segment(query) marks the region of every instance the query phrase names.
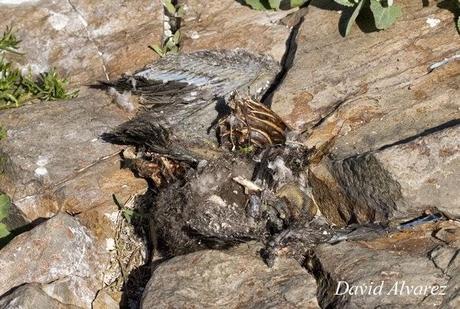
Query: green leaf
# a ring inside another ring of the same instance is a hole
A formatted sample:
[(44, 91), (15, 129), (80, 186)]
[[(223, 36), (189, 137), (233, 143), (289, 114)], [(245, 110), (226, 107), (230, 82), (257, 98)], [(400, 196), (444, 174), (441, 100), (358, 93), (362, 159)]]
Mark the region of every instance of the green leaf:
[(8, 230), (7, 226), (5, 224), (1, 223), (0, 224), (0, 239), (9, 235), (11, 233)]
[(11, 206), (11, 201), (7, 194), (1, 193), (0, 196), (0, 221), (7, 217)]
[(245, 3), (250, 6), (251, 6), (252, 9), (259, 10), (266, 10), (267, 8), (262, 2), (261, 0), (246, 0)]
[(337, 3), (341, 5), (349, 7), (352, 7), (356, 4), (354, 3), (350, 0), (333, 0)]
[(175, 47), (176, 47), (176, 42), (174, 41), (174, 37), (169, 37), (165, 43), (164, 48), (166, 51), (167, 52)]
[(183, 5), (178, 5), (178, 7), (176, 9), (176, 16), (179, 17), (183, 17), (185, 14), (185, 9)]
[(147, 46), (151, 49), (161, 57), (163, 57), (165, 54), (164, 50), (157, 44), (153, 45)]
[(278, 9), (280, 8), (281, 0), (268, 0), (269, 2), (270, 7), (273, 9), (279, 10)]
[(345, 35), (346, 36), (350, 33), (352, 25), (353, 25), (360, 12), (362, 8), (363, 4), (366, 0), (362, 0), (358, 3), (357, 3), (353, 10), (353, 12), (346, 24)]
[(133, 218), (135, 213), (134, 214), (134, 210), (129, 208), (125, 208), (123, 209), (122, 210), (122, 214), (126, 221), (130, 224), (131, 224)]
[(291, 8), (296, 7), (302, 6), (304, 4), (310, 0), (290, 0), (290, 2)]
[(181, 34), (180, 30), (177, 30), (173, 36), (173, 40), (176, 46), (177, 45), (180, 43), (181, 38)]
[(164, 6), (167, 10), (170, 15), (174, 16), (176, 12), (176, 9), (174, 5), (173, 5), (171, 0), (163, 0), (163, 4)]
[(383, 7), (381, 3), (377, 0), (370, 0), (370, 8), (373, 14), (375, 22), (376, 27), (381, 30), (386, 29), (392, 25), (396, 20), (398, 18), (402, 15), (401, 8), (396, 5), (394, 5), (387, 7)]

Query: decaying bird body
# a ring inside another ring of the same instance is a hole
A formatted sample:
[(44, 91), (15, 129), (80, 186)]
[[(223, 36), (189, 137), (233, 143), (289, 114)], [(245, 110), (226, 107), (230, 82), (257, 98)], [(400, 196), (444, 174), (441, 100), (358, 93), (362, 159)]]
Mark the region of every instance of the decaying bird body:
[(185, 136), (202, 137), (209, 138), (209, 129), (217, 118), (228, 111), (225, 102), (235, 90), (259, 98), (271, 84), (279, 71), (279, 65), (270, 57), (252, 54), (242, 49), (228, 50), (200, 51), (187, 54), (171, 54), (129, 76), (125, 76), (109, 85), (121, 92), (129, 91), (140, 97), (142, 103), (147, 109), (150, 117), (167, 128), (174, 128), (176, 134), (184, 132)]
[(238, 146), (240, 147), (249, 146), (254, 146), (258, 148), (262, 148), (267, 145), (281, 145), (285, 143), (286, 139), (286, 135), (289, 129), (284, 121), (270, 109), (259, 102), (257, 102), (249, 97), (242, 97), (236, 96), (227, 103), (231, 109), (231, 114), (219, 121), (219, 128), (220, 142), (223, 144), (229, 144), (233, 150)]
[[(182, 254), (209, 247), (222, 247), (250, 239), (268, 242), (285, 229), (297, 227), (302, 227), (316, 215), (316, 206), (309, 197), (306, 171), (312, 152), (300, 143), (286, 143), (290, 130), (283, 120), (267, 107), (258, 101), (280, 70), (278, 64), (266, 56), (253, 55), (243, 50), (205, 51), (188, 54), (170, 55), (130, 76), (126, 76), (110, 85), (120, 91), (130, 91), (141, 98), (146, 108), (131, 120), (103, 135), (105, 140), (116, 143), (134, 145), (136, 150), (125, 157), (127, 164), (140, 175), (152, 180), (156, 193), (152, 204), (150, 224), (159, 249), (166, 257)], [(254, 147), (250, 155), (243, 155), (241, 148)], [(322, 237), (315, 237), (311, 243)]]
[[(252, 54), (242, 49), (230, 50), (200, 51), (187, 54), (171, 54), (129, 76), (124, 76), (120, 80), (107, 84), (121, 92), (129, 91), (138, 96), (146, 108), (138, 113), (136, 117), (103, 136), (106, 141), (122, 144), (128, 144), (150, 148), (164, 154), (169, 153), (172, 157), (191, 160), (193, 153), (190, 149), (213, 143), (217, 147), (216, 125), (218, 120), (230, 112), (226, 102), (233, 92), (238, 91), (256, 97), (260, 97), (275, 78), (279, 71), (279, 65), (272, 59), (266, 56)], [(198, 160), (200, 156), (195, 154)]]

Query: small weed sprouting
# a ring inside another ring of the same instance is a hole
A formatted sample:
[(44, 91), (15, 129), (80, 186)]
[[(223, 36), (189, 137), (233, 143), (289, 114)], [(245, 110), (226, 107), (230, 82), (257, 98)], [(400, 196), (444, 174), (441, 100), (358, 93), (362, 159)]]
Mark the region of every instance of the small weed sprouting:
[(250, 155), (254, 153), (255, 149), (253, 146), (254, 145), (247, 145), (249, 146), (240, 147), (238, 150), (240, 154), (245, 155), (245, 156)]
[(149, 48), (153, 50), (155, 52), (161, 57), (163, 57), (167, 55), (165, 54), (172, 53), (177, 53), (179, 49), (180, 40), (181, 38), (181, 34), (179, 30), (177, 30), (175, 34), (172, 36), (166, 39), (161, 46), (157, 44), (153, 45), (150, 45)]
[[(22, 74), (19, 69), (15, 68), (11, 63), (6, 61), (4, 57), (0, 57), (0, 110), (17, 107), (32, 99), (38, 99), (48, 101), (75, 98), (78, 94), (78, 90), (68, 92), (66, 89), (68, 82), (66, 79), (60, 77), (58, 73), (53, 69), (48, 72), (40, 74), (39, 78), (36, 81), (29, 72), (28, 76)], [(20, 42), (12, 32), (12, 28), (8, 27), (0, 39), (0, 52), (11, 52), (16, 54), (20, 54), (17, 50)]]
[[(151, 49), (161, 57), (165, 56), (169, 53), (177, 53), (179, 50), (181, 35), (180, 31), (178, 29), (170, 35), (160, 44), (155, 44), (148, 46)], [(163, 5), (165, 10), (166, 10), (167, 14), (170, 18), (182, 18), (184, 15), (184, 6), (181, 4), (177, 4), (177, 1), (169, 0), (162, 0)]]
[(37, 98), (42, 100), (49, 101), (64, 99), (70, 99), (75, 98), (78, 94), (78, 90), (74, 90), (69, 92), (66, 90), (68, 83), (67, 79), (60, 78), (59, 74), (53, 69), (48, 72), (40, 74), (39, 80), (35, 83), (32, 83), (32, 87), (34, 88), (34, 94)]
[(17, 54), (21, 54), (23, 53), (18, 52), (20, 40), (17, 39), (13, 32), (12, 27), (7, 26), (5, 31), (4, 31), (3, 35), (0, 39), (0, 51), (6, 51)]

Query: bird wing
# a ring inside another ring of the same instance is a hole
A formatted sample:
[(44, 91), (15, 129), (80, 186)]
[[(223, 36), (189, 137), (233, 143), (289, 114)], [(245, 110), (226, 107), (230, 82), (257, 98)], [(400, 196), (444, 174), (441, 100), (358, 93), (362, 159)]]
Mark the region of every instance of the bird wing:
[(249, 90), (254, 95), (263, 91), (275, 77), (279, 70), (278, 64), (268, 56), (254, 55), (242, 49), (233, 50), (218, 50), (210, 51), (206, 50), (185, 54), (170, 54), (153, 63), (129, 76), (125, 76), (110, 84), (120, 91), (129, 90), (143, 98), (143, 103), (149, 107), (167, 104), (195, 104), (199, 105), (219, 97), (224, 97), (236, 90), (245, 92)]

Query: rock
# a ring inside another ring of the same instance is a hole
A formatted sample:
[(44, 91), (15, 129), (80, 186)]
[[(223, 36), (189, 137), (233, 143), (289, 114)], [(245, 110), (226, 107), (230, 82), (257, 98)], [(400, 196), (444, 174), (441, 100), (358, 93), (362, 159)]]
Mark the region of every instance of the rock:
[(29, 66), (33, 74), (37, 74), (55, 67), (62, 73), (70, 77), (73, 84), (82, 84), (115, 77), (125, 72), (142, 67), (156, 58), (156, 54), (148, 48), (149, 44), (160, 42), (162, 37), (163, 27), (162, 15), (163, 7), (160, 1), (141, 0), (129, 1), (122, 0), (112, 1), (101, 1), (83, 0), (61, 1), (42, 0), (36, 1), (0, 3), (0, 14), (4, 17), (0, 23), (0, 31), (4, 30), (6, 26), (13, 25), (19, 39), (22, 40), (21, 51), (25, 53), (25, 57), (14, 57), (26, 70)]
[(8, 214), (8, 216), (2, 220), (1, 219), (0, 223), (6, 224), (8, 231), (12, 232), (13, 231), (18, 230), (23, 227), (30, 223), (30, 220), (26, 218), (26, 217), (18, 207), (17, 207), (13, 204), (11, 204)]
[(457, 221), (452, 221), (435, 232), (435, 237), (447, 244), (439, 247), (430, 252), (430, 257), (434, 264), (447, 275), (448, 275), (450, 279), (447, 285), (446, 294), (443, 302), (441, 306), (443, 308), (458, 308), (460, 305), (460, 239), (457, 235), (460, 235), (460, 223)]
[(34, 308), (65, 309), (70, 309), (74, 308), (76, 309), (79, 308), (71, 305), (64, 304), (46, 294), (40, 287), (40, 284), (34, 283), (30, 283), (21, 286), (15, 289), (9, 294), (1, 298), (0, 299), (0, 309), (15, 308), (19, 308), (30, 309)]
[(116, 309), (120, 308), (120, 307), (119, 303), (112, 298), (108, 293), (103, 290), (98, 293), (98, 294), (96, 298), (93, 303), (93, 309)]
[[(442, 125), (460, 117), (458, 98), (459, 94), (460, 62), (453, 61), (428, 74), (427, 68), (434, 63), (459, 53), (458, 34), (452, 23), (452, 13), (431, 3), (426, 8), (415, 2), (401, 3), (403, 14), (388, 30), (366, 33), (354, 25), (350, 36), (342, 38), (337, 28), (340, 16), (337, 11), (344, 8), (339, 6), (325, 9), (325, 1), (312, 1), (309, 12), (301, 26), (297, 38), (297, 50), (292, 67), (273, 98), (272, 107), (287, 123), (300, 131), (309, 130), (313, 132), (307, 143), (312, 146), (328, 141), (338, 134), (331, 152), (340, 159), (382, 147), (418, 134), (428, 129)], [(433, 29), (425, 22), (429, 18), (436, 18), (441, 22)], [(408, 35), (406, 29), (414, 29)]]
[(299, 308), (319, 308), (316, 298), (316, 285), (314, 280), (294, 259), (279, 259), (273, 268), (268, 268), (262, 261), (258, 252), (261, 246), (256, 243), (247, 243), (226, 251), (206, 250), (174, 258), (158, 266), (147, 286), (142, 299), (142, 308), (189, 307), (207, 307), (224, 306), (228, 308), (259, 308), (276, 307)]
[[(426, 224), (413, 229), (378, 236), (368, 240), (354, 241), (343, 241), (335, 245), (327, 244), (321, 245), (314, 250), (315, 252), (308, 264), (318, 281), (318, 297), (321, 307), (348, 308), (375, 308), (379, 307), (404, 308), (408, 307), (427, 308), (437, 307), (444, 308), (441, 304), (447, 297), (446, 286), (450, 286), (453, 280), (432, 262), (428, 253), (437, 247), (446, 245), (431, 237), (431, 233), (439, 227), (432, 224)], [(372, 291), (356, 292), (356, 288), (346, 293), (346, 283), (350, 286), (372, 287)], [(444, 291), (446, 295), (442, 295), (440, 288)], [(428, 286), (426, 294), (424, 286)], [(413, 290), (407, 291), (412, 286)]]
[(127, 115), (110, 102), (110, 98), (100, 91), (89, 90), (82, 93), (79, 98), (64, 102), (37, 103), (32, 105), (6, 111), (0, 115), (0, 122), (8, 129), (8, 137), (0, 142), (0, 155), (5, 163), (1, 169), (5, 171), (1, 175), (0, 188), (11, 196), (15, 205), (31, 220), (41, 217), (49, 217), (59, 210), (75, 213), (81, 212), (90, 208), (113, 203), (112, 193), (125, 200), (130, 195), (145, 187), (145, 182), (140, 179), (135, 179), (128, 170), (120, 170), (118, 154), (121, 148), (104, 142), (98, 138), (104, 132), (127, 119)]
[(193, 0), (184, 1), (186, 10), (184, 19), (180, 30), (183, 36), (183, 40), (181, 43), (183, 51), (192, 51), (204, 49), (224, 49), (243, 48), (254, 53), (267, 54), (271, 56), (280, 63), (286, 50), (286, 45), (290, 35), (290, 30), (287, 26), (282, 24), (281, 20), (292, 11), (264, 12), (254, 10), (233, 0), (224, 0), (219, 2), (219, 4), (205, 1)]
[(14, 238), (10, 243), (0, 250), (0, 266), (2, 270), (0, 277), (1, 284), (0, 289), (0, 296), (22, 284), (32, 282), (44, 284), (43, 289), (47, 294), (63, 303), (86, 308), (90, 308), (97, 291), (101, 288), (102, 276), (106, 263), (107, 255), (96, 247), (94, 238), (76, 219), (66, 214), (61, 213), (32, 229)]
[(417, 138), (411, 141), (402, 142), (368, 154), (355, 156), (342, 160), (333, 161), (328, 164), (329, 174), (324, 167), (313, 168), (310, 177), (314, 195), (322, 212), (331, 222), (341, 225), (355, 222), (362, 223), (372, 221), (383, 221), (421, 216), (426, 211), (434, 212), (440, 211), (454, 218), (460, 218), (460, 201), (456, 193), (459, 186), (460, 172), (460, 145), (458, 141), (460, 127), (459, 125)]

